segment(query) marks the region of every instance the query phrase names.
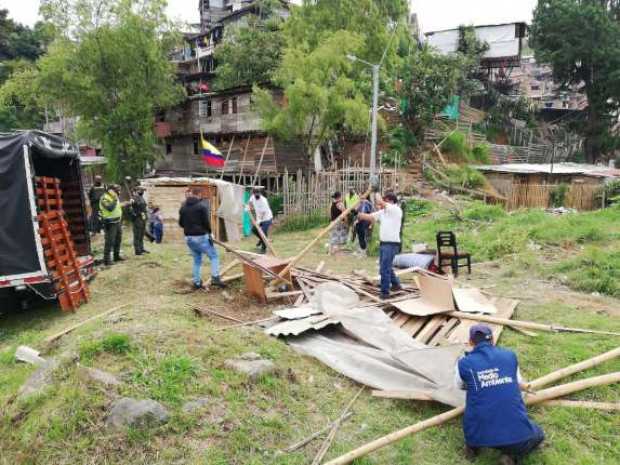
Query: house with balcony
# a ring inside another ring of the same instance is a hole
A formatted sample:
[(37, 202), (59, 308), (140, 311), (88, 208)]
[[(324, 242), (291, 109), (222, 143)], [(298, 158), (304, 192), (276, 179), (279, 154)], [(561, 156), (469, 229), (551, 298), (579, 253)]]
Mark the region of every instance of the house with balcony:
[[(214, 57), (214, 51), (224, 38), (227, 30), (247, 26), (250, 15), (260, 15), (260, 3), (252, 1), (214, 1), (200, 0), (201, 27), (200, 33), (186, 34), (183, 48), (178, 50), (171, 59), (176, 63), (178, 79), (186, 88), (187, 98), (183, 103), (157, 116), (156, 132), (161, 142), (163, 157), (156, 163), (156, 173), (162, 175), (210, 175), (219, 174), (225, 178), (239, 182), (247, 182), (257, 175), (268, 185), (286, 172), (293, 173), (310, 169), (312, 164), (298, 143), (271, 138), (262, 130), (261, 119), (252, 107), (252, 91), (250, 87), (238, 87), (214, 90), (212, 85), (217, 73), (217, 63)], [(200, 133), (222, 152), (227, 161), (223, 170), (215, 170), (204, 165), (200, 153)], [(288, 2), (283, 1), (277, 14), (285, 19), (289, 13)], [(273, 87), (273, 91), (276, 96), (280, 91)]]

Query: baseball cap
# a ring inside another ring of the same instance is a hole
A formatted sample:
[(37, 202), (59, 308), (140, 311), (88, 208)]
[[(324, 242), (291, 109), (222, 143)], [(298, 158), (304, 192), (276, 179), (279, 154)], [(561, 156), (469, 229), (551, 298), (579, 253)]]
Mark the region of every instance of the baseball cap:
[(493, 335), (492, 331), (488, 325), (482, 324), (476, 324), (470, 328), (469, 334), (470, 340), (485, 340), (490, 341)]

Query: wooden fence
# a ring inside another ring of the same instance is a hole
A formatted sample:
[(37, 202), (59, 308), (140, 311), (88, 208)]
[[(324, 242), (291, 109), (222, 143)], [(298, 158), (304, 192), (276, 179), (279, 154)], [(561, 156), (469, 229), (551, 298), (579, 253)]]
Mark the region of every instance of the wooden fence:
[[(516, 183), (512, 184), (511, 191), (506, 193), (506, 209), (511, 210), (519, 208), (547, 208), (551, 207), (551, 193), (559, 186), (555, 185), (542, 185), (522, 184)], [(569, 208), (573, 208), (577, 210), (593, 210), (601, 207), (600, 202), (597, 198), (602, 186), (596, 185), (575, 183), (570, 185), (564, 199), (563, 206)]]
[[(332, 200), (333, 192), (340, 191), (345, 196), (349, 189), (353, 188), (359, 193), (365, 192), (369, 185), (369, 174), (367, 170), (344, 169), (340, 171), (315, 173), (305, 177), (300, 170), (294, 177), (286, 172), (282, 182), (283, 210), (284, 215), (297, 214), (310, 214), (320, 211), (327, 213)], [(378, 174), (380, 187), (382, 191), (386, 189), (395, 189), (400, 186), (404, 186), (404, 175), (396, 171), (384, 171)]]

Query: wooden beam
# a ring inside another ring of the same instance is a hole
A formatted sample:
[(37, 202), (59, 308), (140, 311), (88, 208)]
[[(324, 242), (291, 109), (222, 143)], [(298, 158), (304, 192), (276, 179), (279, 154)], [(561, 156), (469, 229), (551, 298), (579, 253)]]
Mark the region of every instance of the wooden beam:
[(88, 323), (100, 318), (104, 317), (117, 311), (130, 305), (128, 302), (127, 304), (123, 304), (101, 313), (86, 319), (80, 322), (68, 327), (61, 331), (45, 339), (45, 343), (48, 344), (54, 341)]
[(547, 400), (549, 401), (542, 402), (541, 405), (546, 406), (556, 406), (574, 408), (584, 408), (605, 411), (620, 411), (620, 402), (606, 402), (586, 401), (564, 400)]

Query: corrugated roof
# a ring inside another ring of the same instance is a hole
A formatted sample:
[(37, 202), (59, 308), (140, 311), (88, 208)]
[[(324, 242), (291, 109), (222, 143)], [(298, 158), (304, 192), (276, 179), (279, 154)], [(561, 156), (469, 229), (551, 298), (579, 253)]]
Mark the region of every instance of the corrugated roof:
[(586, 164), (570, 163), (566, 163), (545, 164), (534, 164), (522, 163), (491, 165), (483, 165), (475, 166), (479, 171), (488, 172), (519, 173), (517, 174), (558, 174), (575, 175), (579, 174), (591, 176), (604, 177), (620, 177), (620, 170), (598, 165)]

